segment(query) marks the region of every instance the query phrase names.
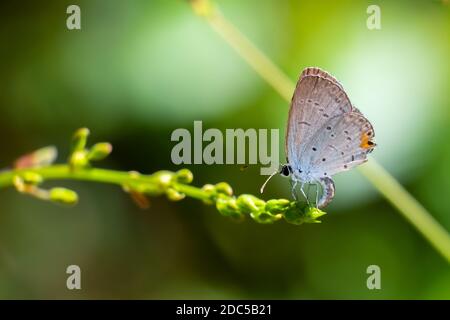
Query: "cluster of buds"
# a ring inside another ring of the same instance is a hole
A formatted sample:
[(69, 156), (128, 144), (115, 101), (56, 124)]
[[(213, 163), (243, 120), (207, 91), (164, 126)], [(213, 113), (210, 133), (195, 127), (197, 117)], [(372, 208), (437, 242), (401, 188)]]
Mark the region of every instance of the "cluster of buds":
[(187, 185), (193, 181), (193, 175), (191, 171), (187, 169), (181, 169), (180, 171), (174, 172), (163, 170), (150, 175), (142, 175), (135, 171), (129, 172), (129, 177), (123, 185), (123, 190), (131, 195), (132, 198), (138, 206), (144, 209), (149, 207), (149, 202), (147, 196), (155, 196), (166, 195), (167, 198), (172, 201), (179, 201), (185, 198), (186, 194), (179, 190), (176, 185), (180, 184)]
[(274, 199), (266, 201), (249, 194), (245, 194), (238, 196), (233, 196), (233, 191), (229, 183), (221, 182), (214, 185), (210, 184), (204, 185), (201, 190), (188, 185), (193, 181), (193, 175), (191, 171), (187, 169), (182, 169), (176, 172), (164, 171), (159, 171), (149, 176), (141, 175), (136, 172), (130, 172), (130, 178), (124, 186), (124, 190), (129, 193), (138, 205), (143, 208), (148, 208), (148, 201), (147, 196), (156, 196), (165, 195), (170, 201), (178, 201), (184, 199), (187, 193), (192, 197), (202, 200), (205, 204), (214, 205), (222, 215), (239, 221), (248, 216), (258, 223), (267, 224), (283, 219), (290, 223), (298, 225), (305, 223), (320, 223), (319, 217), (323, 216), (326, 213), (318, 209), (299, 202), (282, 199)]
[(112, 144), (105, 142), (96, 143), (91, 148), (86, 148), (87, 140), (90, 133), (89, 129), (85, 128), (79, 128), (75, 133), (73, 137), (71, 152), (69, 159), (69, 164), (72, 170), (88, 167), (92, 161), (99, 161), (105, 159), (112, 151)]
[[(22, 156), (14, 162), (14, 168), (18, 172), (13, 178), (13, 184), (18, 191), (22, 193), (27, 194), (39, 199), (65, 204), (72, 205), (78, 203), (78, 196), (75, 191), (65, 188), (57, 187), (49, 189), (41, 188), (44, 178), (33, 170), (39, 168), (51, 165), (56, 160), (57, 154), (57, 149), (52, 146), (43, 148)], [(88, 167), (92, 161), (98, 161), (107, 157), (112, 152), (112, 146), (108, 143), (97, 143), (88, 149), (86, 147), (89, 130), (86, 128), (81, 128), (74, 133), (71, 152), (68, 162), (71, 170), (75, 170)]]
[(244, 194), (234, 197), (232, 189), (226, 182), (222, 182), (215, 185), (206, 185), (202, 188), (208, 196), (205, 203), (215, 203), (216, 208), (221, 214), (241, 221), (245, 216), (249, 216), (255, 221), (259, 223), (266, 224), (272, 223), (283, 218), (288, 222), (297, 225), (305, 223), (320, 223), (321, 221), (316, 219), (326, 214), (326, 213), (317, 208), (311, 207), (296, 201), (290, 201), (286, 199), (274, 199), (266, 201), (249, 194)]
[(42, 177), (38, 174), (34, 172), (28, 171), (24, 172), (13, 177), (13, 183), (17, 191), (30, 195), (41, 200), (45, 200), (68, 205), (75, 205), (78, 201), (78, 197), (77, 193), (69, 189), (65, 188), (57, 187), (49, 189), (44, 189), (39, 186), (43, 181)]

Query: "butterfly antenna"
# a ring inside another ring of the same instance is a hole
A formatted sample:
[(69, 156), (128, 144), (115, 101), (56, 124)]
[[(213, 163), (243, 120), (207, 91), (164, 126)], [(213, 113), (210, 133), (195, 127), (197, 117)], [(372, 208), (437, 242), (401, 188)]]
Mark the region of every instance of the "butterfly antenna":
[(280, 171), (277, 170), (273, 172), (266, 180), (263, 184), (260, 189), (260, 190), (261, 195), (264, 191), (264, 189), (269, 180)]

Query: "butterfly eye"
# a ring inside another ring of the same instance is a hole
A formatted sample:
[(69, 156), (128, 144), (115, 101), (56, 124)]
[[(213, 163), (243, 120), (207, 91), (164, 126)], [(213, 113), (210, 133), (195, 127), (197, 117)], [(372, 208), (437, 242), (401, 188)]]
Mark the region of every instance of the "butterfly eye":
[(288, 176), (290, 175), (290, 166), (288, 165), (283, 165), (281, 169), (280, 174), (287, 177)]

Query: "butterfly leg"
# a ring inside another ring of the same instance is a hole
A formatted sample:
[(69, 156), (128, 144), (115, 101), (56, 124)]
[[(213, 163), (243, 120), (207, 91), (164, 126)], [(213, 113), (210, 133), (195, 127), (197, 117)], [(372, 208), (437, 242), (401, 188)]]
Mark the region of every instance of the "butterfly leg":
[(307, 184), (306, 191), (306, 195), (309, 196), (310, 194), (310, 192), (311, 184)]
[(292, 179), (291, 182), (291, 189), (292, 195), (295, 201), (297, 201), (297, 195), (296, 197), (295, 189), (297, 185), (298, 181), (296, 179), (292, 184)]
[(301, 192), (305, 199), (308, 205), (309, 207), (310, 205), (310, 203), (306, 193), (305, 192), (303, 188), (304, 187), (304, 183), (301, 183), (301, 187), (300, 188)]
[(316, 193), (316, 199), (315, 204), (316, 208), (318, 208), (319, 194), (319, 185), (316, 181), (314, 184), (315, 185)]

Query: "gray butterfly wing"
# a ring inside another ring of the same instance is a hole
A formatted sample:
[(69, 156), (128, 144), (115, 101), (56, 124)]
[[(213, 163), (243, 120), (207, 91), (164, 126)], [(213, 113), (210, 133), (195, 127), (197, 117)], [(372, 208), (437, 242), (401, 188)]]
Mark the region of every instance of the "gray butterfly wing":
[(352, 105), (342, 87), (337, 80), (326, 72), (318, 68), (306, 68), (302, 73), (295, 89), (290, 108), (286, 136), (286, 145), (285, 145), (287, 160), (294, 169), (301, 167), (308, 155), (307, 147), (310, 141), (323, 126), (326, 122), (338, 116), (352, 111)]
[(367, 161), (367, 156), (373, 149), (376, 145), (372, 141), (375, 135), (372, 125), (358, 110), (329, 119), (310, 141), (307, 147), (312, 151), (308, 153), (309, 158), (305, 159), (311, 169), (311, 175), (317, 178), (329, 177), (337, 173), (348, 170)]

